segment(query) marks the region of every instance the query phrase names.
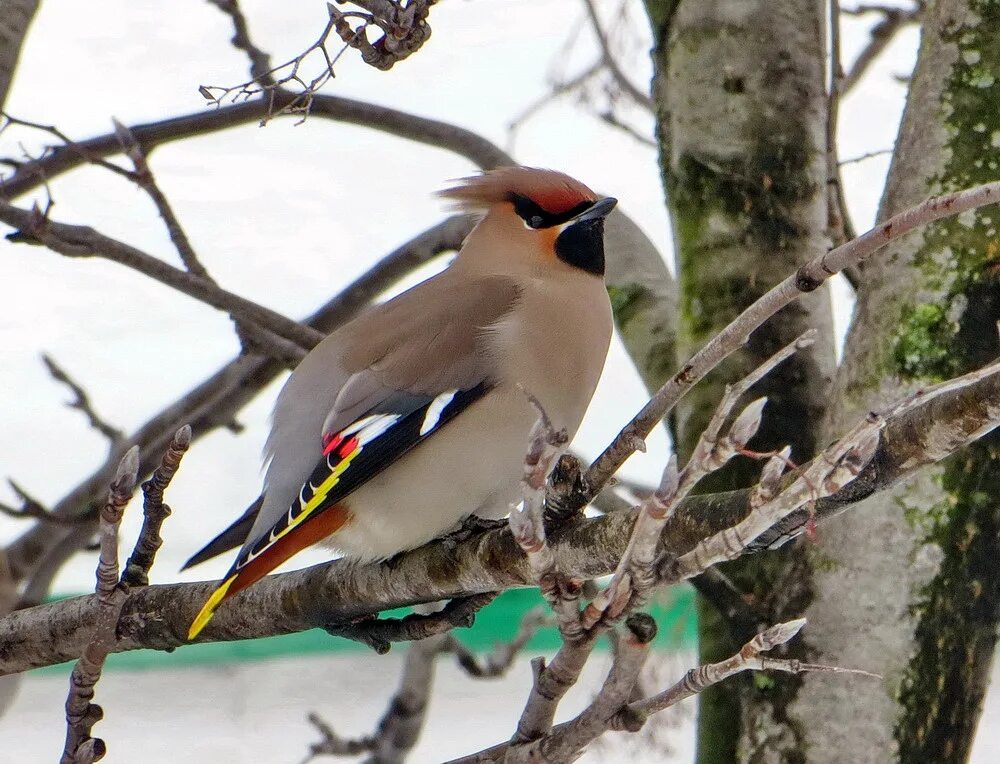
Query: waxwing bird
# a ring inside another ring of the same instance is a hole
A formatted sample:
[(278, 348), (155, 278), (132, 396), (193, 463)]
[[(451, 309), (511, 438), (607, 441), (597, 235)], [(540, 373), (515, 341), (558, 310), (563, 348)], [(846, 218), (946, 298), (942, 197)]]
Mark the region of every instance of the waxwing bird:
[[(370, 309), (329, 335), (302, 360), (279, 394), (265, 451), (266, 467), (263, 498), (236, 561), (193, 622), (188, 638), (197, 636), (221, 602), (255, 582), (303, 548), (321, 541), (352, 559), (379, 560), (423, 544), (447, 532), (472, 513), (495, 518), (504, 516), (517, 496), (529, 431), (537, 416), (525, 393), (535, 396), (554, 423), (573, 437), (585, 413), (603, 368), (612, 332), (612, 314), (604, 282), (603, 222), (617, 200), (600, 197), (578, 181), (556, 171), (509, 166), (466, 179), (440, 194), (467, 210), (485, 213), (447, 269), (396, 297)], [(252, 512), (218, 537), (246, 532)], [(192, 559), (211, 556), (211, 545)]]

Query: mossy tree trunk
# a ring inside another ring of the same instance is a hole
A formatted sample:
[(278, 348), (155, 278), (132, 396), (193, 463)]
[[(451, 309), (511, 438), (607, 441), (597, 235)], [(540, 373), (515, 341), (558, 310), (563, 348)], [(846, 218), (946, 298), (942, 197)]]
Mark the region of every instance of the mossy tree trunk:
[[(689, 355), (767, 289), (827, 246), (825, 191), (824, 3), (818, 0), (739, 0), (660, 2), (646, 0), (654, 35), (654, 86), (661, 165), (679, 265), (680, 297), (679, 343), (682, 354)], [(747, 346), (686, 397), (678, 413), (678, 450), (686, 456), (717, 403), (726, 383), (738, 378), (810, 326), (820, 329), (821, 342), (778, 369), (753, 392), (770, 398), (763, 427), (751, 446), (764, 450), (790, 443), (794, 459), (805, 460), (814, 452), (833, 365), (832, 323), (828, 293), (824, 290), (787, 309), (751, 336)], [(799, 686), (797, 678), (769, 677), (762, 681), (733, 682), (702, 695), (699, 716), (699, 761), (801, 760), (802, 730), (789, 719), (785, 710)], [(811, 599), (810, 564), (800, 547), (727, 567), (725, 571), (752, 599), (764, 620), (776, 621), (799, 615)], [(707, 604), (700, 608), (701, 653), (704, 660), (718, 660), (735, 648), (729, 627)], [(705, 483), (704, 490), (720, 490), (749, 484), (760, 466), (740, 458)]]
[[(991, 436), (889, 496), (876, 498), (823, 528), (818, 551), (829, 563), (816, 569), (808, 638), (818, 661), (863, 668), (885, 675), (885, 683), (842, 681), (808, 675), (789, 712), (805, 729), (809, 762), (875, 761), (962, 762), (968, 758), (994, 653), (1000, 600), (1000, 466), (997, 437)], [(826, 434), (832, 436), (857, 415), (922, 384), (966, 372), (998, 356), (996, 321), (1000, 318), (1000, 210), (993, 206), (933, 225), (910, 236), (863, 268), (857, 310), (833, 393)], [(922, 42), (880, 214), (883, 219), (931, 194), (958, 189), (1000, 177), (1000, 1), (947, 0), (927, 3)]]

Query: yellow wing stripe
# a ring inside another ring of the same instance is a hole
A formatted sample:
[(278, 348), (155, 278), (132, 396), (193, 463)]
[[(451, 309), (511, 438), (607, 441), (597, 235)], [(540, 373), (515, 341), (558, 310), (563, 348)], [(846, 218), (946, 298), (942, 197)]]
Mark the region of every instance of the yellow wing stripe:
[(216, 588), (210, 597), (206, 602), (192, 623), (187, 637), (188, 641), (193, 640), (204, 628), (210, 620), (215, 610), (224, 598), (230, 587), (237, 577), (237, 575), (232, 575), (225, 580), (220, 586)]
[[(332, 470), (330, 474), (321, 484), (296, 518), (291, 521), (259, 554), (263, 552), (298, 526), (324, 502), (329, 493), (336, 485), (351, 462), (363, 448), (359, 445), (356, 449), (343, 458)], [(187, 637), (188, 641), (195, 639), (212, 618), (216, 609), (225, 598), (230, 587), (239, 575), (238, 571), (223, 581), (206, 602), (192, 623)]]
[(314, 511), (324, 503), (329, 493), (337, 484), (351, 462), (363, 449), (360, 444), (356, 449), (343, 458), (332, 470), (329, 476), (322, 482), (313, 495), (303, 508), (300, 514), (295, 518), (276, 536), (271, 541), (260, 553), (264, 551), (304, 522)]

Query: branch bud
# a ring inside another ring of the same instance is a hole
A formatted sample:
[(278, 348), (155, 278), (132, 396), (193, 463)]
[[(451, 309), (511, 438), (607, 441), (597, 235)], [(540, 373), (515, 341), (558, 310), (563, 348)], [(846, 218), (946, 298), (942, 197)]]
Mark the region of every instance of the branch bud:
[(735, 420), (730, 430), (729, 439), (742, 448), (755, 435), (760, 426), (762, 419), (762, 413), (767, 401), (767, 397), (761, 397), (749, 404)]

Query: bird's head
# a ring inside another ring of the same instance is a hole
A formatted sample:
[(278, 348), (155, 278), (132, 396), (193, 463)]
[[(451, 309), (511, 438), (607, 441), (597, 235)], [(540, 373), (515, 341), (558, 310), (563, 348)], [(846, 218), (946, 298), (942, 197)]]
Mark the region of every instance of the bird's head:
[(489, 257), (498, 257), (509, 265), (512, 257), (522, 258), (530, 268), (561, 263), (600, 277), (604, 276), (604, 219), (615, 207), (617, 200), (610, 197), (601, 198), (585, 185), (561, 172), (525, 167), (504, 167), (461, 180), (459, 185), (441, 192), (442, 196), (455, 201), (461, 209), (468, 211), (485, 211), (486, 215), (463, 249), (463, 256), (484, 260)]

